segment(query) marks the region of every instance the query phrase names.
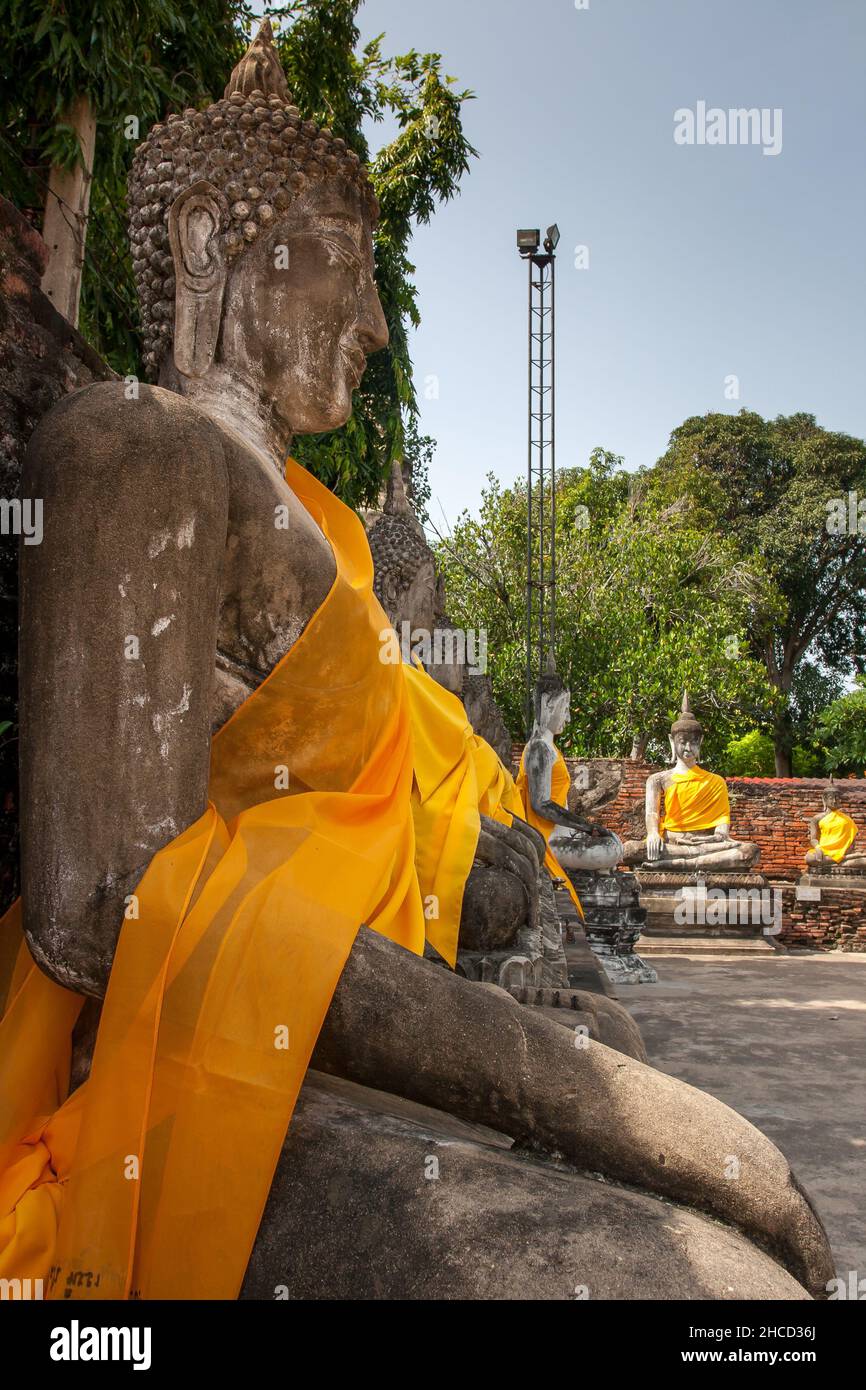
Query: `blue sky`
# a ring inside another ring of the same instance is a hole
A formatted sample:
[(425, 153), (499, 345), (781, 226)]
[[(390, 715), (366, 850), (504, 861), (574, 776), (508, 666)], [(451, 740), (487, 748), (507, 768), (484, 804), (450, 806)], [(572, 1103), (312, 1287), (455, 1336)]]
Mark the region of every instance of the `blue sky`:
[[(423, 322), (412, 343), (425, 429), (439, 442), (431, 474), (434, 522), (475, 507), (486, 472), (509, 482), (526, 470), (526, 272), (514, 248), (515, 229), (557, 221), (562, 232), (557, 269), (557, 460), (560, 467), (583, 462), (596, 444), (624, 455), (628, 468), (652, 463), (665, 448), (671, 429), (691, 414), (748, 407), (768, 416), (805, 409), (828, 428), (866, 435), (864, 392), (864, 173), (866, 4), (857, 0), (592, 0), (586, 10), (567, 0), (366, 0), (359, 17), (364, 39), (385, 30), (387, 51), (440, 50), (449, 72), (478, 95), (464, 110), (467, 135), (480, 152), (460, 196), (417, 233), (413, 245)], [(710, 107), (782, 108), (782, 150), (773, 158), (755, 146), (676, 145), (673, 112), (702, 100)], [(589, 246), (589, 270), (574, 268), (574, 246)], [(739, 377), (740, 400), (725, 399), (725, 377)], [(438, 377), (439, 400), (423, 399), (426, 377)]]

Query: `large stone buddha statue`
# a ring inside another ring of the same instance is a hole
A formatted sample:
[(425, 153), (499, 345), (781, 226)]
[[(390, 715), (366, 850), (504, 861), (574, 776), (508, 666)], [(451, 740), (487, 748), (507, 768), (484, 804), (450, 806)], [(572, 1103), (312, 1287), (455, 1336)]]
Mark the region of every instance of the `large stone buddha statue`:
[[(92, 385), (64, 399), (39, 425), (26, 460), (24, 494), (44, 498), (44, 543), (22, 550), (21, 663), (23, 892), (1, 930), (24, 933), (0, 1025), (0, 1277), (46, 1277), (49, 1297), (319, 1296), (427, 1296), (432, 1280), (444, 1296), (570, 1296), (577, 1281), (615, 1297), (655, 1289), (661, 1259), (672, 1280), (723, 1297), (736, 1266), (739, 1292), (784, 1297), (822, 1290), (833, 1269), (824, 1229), (781, 1154), (760, 1132), (719, 1102), (600, 1042), (577, 1048), (571, 1032), (498, 989), (477, 985), (422, 957), (428, 943), (453, 962), (464, 888), (479, 857), (532, 886), (539, 837), (517, 826), (507, 775), (492, 750), (473, 744), (453, 697), (414, 668), (381, 662), (384, 613), (374, 596), (371, 556), (360, 520), (287, 456), (292, 435), (342, 426), (367, 357), (387, 340), (371, 262), (375, 199), (355, 157), (293, 108), (266, 24), (218, 102), (155, 126), (137, 153), (130, 185), (133, 246), (153, 386)], [(743, 1157), (741, 1181), (725, 1180), (727, 1154)], [(514, 1211), (526, 1211), (527, 1238), (514, 1247)], [(442, 1164), (442, 1182), (426, 1183), (431, 1148)], [(548, 1260), (565, 1229), (566, 1263)]]
[(730, 833), (731, 812), (727, 785), (722, 777), (700, 767), (698, 762), (703, 736), (702, 726), (691, 710), (688, 695), (684, 693), (680, 714), (671, 727), (670, 740), (673, 766), (651, 775), (647, 780), (645, 800), (646, 840), (626, 842), (623, 858), (625, 863), (640, 866), (642, 871), (657, 870), (684, 873), (696, 871), (725, 872), (750, 872), (760, 859), (760, 847), (755, 843), (735, 840)]

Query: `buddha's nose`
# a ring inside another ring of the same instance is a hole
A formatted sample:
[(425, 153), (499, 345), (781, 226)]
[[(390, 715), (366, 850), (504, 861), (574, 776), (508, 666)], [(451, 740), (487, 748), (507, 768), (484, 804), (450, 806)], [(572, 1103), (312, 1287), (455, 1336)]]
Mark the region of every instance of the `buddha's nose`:
[(356, 328), (357, 339), (367, 356), (387, 346), (389, 339), (389, 331), (375, 284), (371, 279), (368, 291), (362, 300), (361, 313)]

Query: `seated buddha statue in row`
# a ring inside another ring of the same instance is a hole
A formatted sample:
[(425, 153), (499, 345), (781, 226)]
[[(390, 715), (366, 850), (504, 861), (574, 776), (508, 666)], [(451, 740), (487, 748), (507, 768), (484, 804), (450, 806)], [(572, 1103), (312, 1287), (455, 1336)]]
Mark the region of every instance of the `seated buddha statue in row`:
[(646, 871), (652, 870), (685, 873), (700, 871), (745, 873), (753, 870), (760, 858), (760, 847), (755, 843), (733, 839), (730, 832), (731, 814), (727, 785), (722, 777), (698, 765), (704, 730), (690, 708), (688, 693), (684, 692), (680, 715), (672, 724), (670, 738), (673, 766), (650, 776), (647, 782), (645, 808), (646, 836), (644, 840), (626, 842), (622, 861)]
[(839, 808), (840, 794), (832, 781), (822, 794), (823, 811), (809, 818), (810, 841), (813, 847), (805, 856), (807, 867), (813, 873), (829, 873), (834, 866), (853, 874), (866, 875), (866, 851), (855, 845), (859, 832), (856, 822)]

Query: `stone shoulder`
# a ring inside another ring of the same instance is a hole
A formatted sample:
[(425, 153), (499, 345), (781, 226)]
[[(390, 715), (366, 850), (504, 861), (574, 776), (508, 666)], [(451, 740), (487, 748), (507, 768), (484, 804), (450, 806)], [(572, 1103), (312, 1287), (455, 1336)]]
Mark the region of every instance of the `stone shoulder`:
[(139, 384), (136, 398), (129, 398), (127, 385), (121, 381), (92, 383), (64, 397), (42, 418), (28, 446), (28, 460), (42, 474), (46, 464), (63, 473), (81, 463), (92, 472), (114, 469), (119, 479), (127, 468), (159, 472), (181, 466), (185, 474), (197, 466), (226, 470), (225, 441), (217, 425), (183, 397), (163, 388)]

